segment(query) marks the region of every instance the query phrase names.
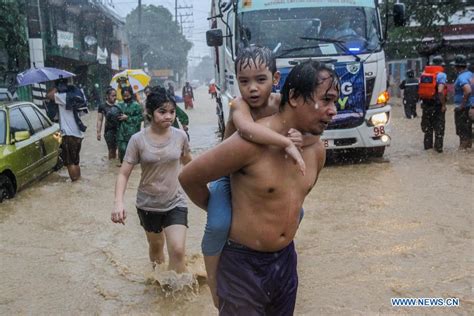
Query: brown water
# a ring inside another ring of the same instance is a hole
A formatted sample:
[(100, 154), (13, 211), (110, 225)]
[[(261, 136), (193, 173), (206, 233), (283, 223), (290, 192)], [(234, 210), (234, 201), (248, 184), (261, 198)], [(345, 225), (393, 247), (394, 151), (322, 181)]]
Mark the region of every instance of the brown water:
[[(402, 118), (401, 108), (396, 106), (393, 113), (393, 144), (386, 152), (385, 158), (333, 164), (324, 169), (317, 185), (305, 202), (305, 216), (296, 238), (300, 282), (295, 315), (438, 314), (474, 315), (473, 177), (474, 171), (473, 152), (456, 151), (458, 141), (454, 133), (452, 110), (448, 114), (444, 154), (423, 151), (419, 119), (409, 120)], [(107, 161), (105, 143), (95, 141), (95, 111), (87, 118), (89, 127), (83, 146), (81, 161), (83, 179), (76, 183), (69, 182), (65, 168), (19, 192), (15, 198), (0, 205), (0, 314), (53, 314), (216, 315), (206, 284), (199, 286), (186, 276), (182, 279), (162, 271), (153, 272), (149, 266), (146, 239), (134, 210), (135, 195), (140, 171), (136, 168), (130, 180), (126, 195), (126, 207), (129, 212), (126, 226), (110, 223), (114, 184), (117, 171), (116, 162)], [(195, 155), (217, 143), (215, 109), (204, 88), (197, 89), (196, 107), (190, 114), (191, 144)], [(198, 272), (204, 270), (199, 248), (205, 221), (205, 213), (190, 204), (187, 244), (188, 270)], [(390, 297), (456, 297), (461, 299), (461, 308), (392, 308)], [(175, 285), (175, 291), (157, 284), (157, 280)]]

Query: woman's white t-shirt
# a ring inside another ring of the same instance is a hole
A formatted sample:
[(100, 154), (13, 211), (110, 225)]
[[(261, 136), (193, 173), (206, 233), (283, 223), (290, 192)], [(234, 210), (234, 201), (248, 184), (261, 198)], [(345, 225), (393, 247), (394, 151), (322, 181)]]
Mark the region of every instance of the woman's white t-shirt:
[(187, 207), (187, 200), (179, 183), (178, 177), (181, 167), (180, 157), (189, 152), (189, 146), (188, 139), (184, 131), (171, 127), (171, 133), (170, 137), (165, 143), (154, 143), (146, 133), (150, 133), (149, 128), (144, 129), (132, 136), (128, 144), (124, 160), (132, 164), (140, 164), (142, 172), (137, 194), (136, 207), (143, 210), (150, 211), (163, 212), (168, 211), (176, 207)]

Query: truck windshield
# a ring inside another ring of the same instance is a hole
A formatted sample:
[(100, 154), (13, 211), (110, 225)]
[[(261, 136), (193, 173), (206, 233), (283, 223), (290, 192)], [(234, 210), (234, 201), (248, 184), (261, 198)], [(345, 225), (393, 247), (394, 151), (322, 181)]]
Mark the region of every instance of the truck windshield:
[[(379, 24), (375, 8), (363, 7), (309, 7), (307, 8), (274, 9), (240, 12), (237, 16), (237, 28), (236, 35), (237, 49), (243, 45), (254, 44), (269, 47), (278, 55), (284, 51), (293, 50), (285, 54), (285, 57), (304, 57), (357, 54), (373, 52), (381, 49)], [(329, 39), (345, 43), (341, 46), (327, 41), (314, 41), (309, 38)]]

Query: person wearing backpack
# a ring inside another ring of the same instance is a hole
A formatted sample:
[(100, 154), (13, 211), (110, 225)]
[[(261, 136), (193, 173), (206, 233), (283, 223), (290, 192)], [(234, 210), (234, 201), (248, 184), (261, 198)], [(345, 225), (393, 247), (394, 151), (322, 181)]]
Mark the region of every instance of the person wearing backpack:
[(435, 56), (432, 60), (432, 65), (427, 65), (420, 77), (418, 88), (418, 93), (419, 97), (422, 101), (422, 113), (421, 128), (424, 134), (424, 150), (433, 149), (433, 135), (434, 137), (434, 149), (441, 154), (443, 151), (443, 143), (445, 127), (446, 98), (447, 92), (447, 77), (444, 71), (444, 59), (440, 56)]
[(459, 150), (465, 150), (472, 147), (472, 121), (469, 115), (470, 108), (474, 106), (474, 97), (473, 93), (474, 85), (474, 76), (472, 72), (467, 69), (467, 59), (465, 55), (460, 54), (455, 56), (453, 64), (458, 75), (454, 84), (454, 102), (455, 106), (454, 113), (456, 132), (460, 140)]
[(81, 176), (81, 172), (79, 164), (80, 160), (80, 154), (81, 146), (85, 131), (87, 127), (83, 124), (80, 118), (81, 114), (86, 114), (88, 112), (86, 99), (82, 90), (73, 85), (68, 83), (67, 79), (60, 79), (55, 82), (55, 87), (48, 92), (47, 98), (58, 105), (59, 121), (62, 136), (61, 151), (61, 157), (68, 171), (71, 181), (77, 181)]
[(402, 81), (399, 87), (400, 89), (404, 90), (403, 101), (405, 114), (408, 119), (415, 118), (417, 117), (416, 108), (416, 104), (418, 100), (418, 80), (414, 76), (414, 71), (411, 69), (406, 72), (407, 78)]

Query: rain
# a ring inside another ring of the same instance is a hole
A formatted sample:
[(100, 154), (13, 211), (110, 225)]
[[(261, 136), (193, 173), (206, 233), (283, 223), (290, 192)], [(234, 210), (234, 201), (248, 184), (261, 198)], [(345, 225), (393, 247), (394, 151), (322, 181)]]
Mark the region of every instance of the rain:
[[(222, 315), (243, 313), (225, 309), (232, 305), (293, 315), (443, 314), (474, 315), (473, 176), (472, 122), (474, 118), (474, 1), (258, 0), (0, 0), (0, 265), (0, 314), (103, 315), (219, 315), (211, 290), (214, 282), (204, 244), (211, 223), (199, 200), (206, 194), (194, 190), (199, 180), (230, 175), (226, 203), (234, 209), (218, 254), (217, 289)], [(298, 261), (281, 261), (281, 254), (294, 245)], [(231, 304), (233, 288), (242, 300)], [(217, 184), (209, 180), (207, 186), (213, 195)], [(313, 79), (306, 65), (319, 69)], [(224, 195), (217, 211), (225, 213)], [(295, 279), (298, 293), (288, 292)], [(127, 178), (121, 195), (121, 176)], [(176, 214), (187, 208), (184, 220)], [(297, 279), (287, 276), (294, 267)], [(294, 310), (290, 299), (296, 295)]]

